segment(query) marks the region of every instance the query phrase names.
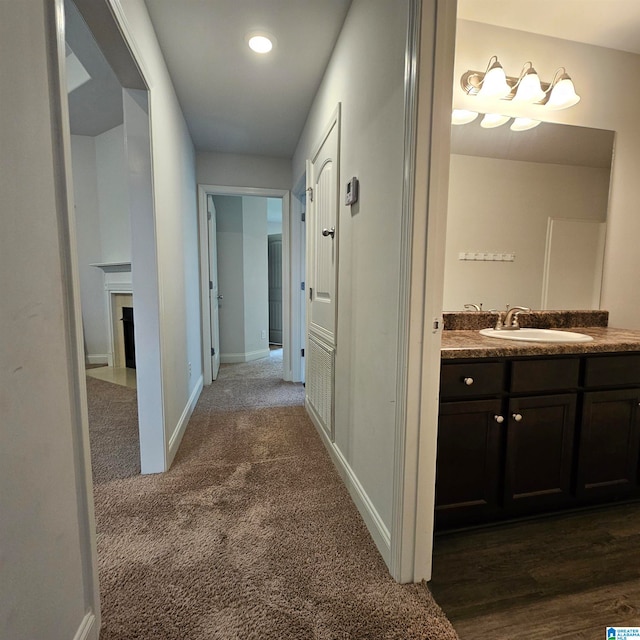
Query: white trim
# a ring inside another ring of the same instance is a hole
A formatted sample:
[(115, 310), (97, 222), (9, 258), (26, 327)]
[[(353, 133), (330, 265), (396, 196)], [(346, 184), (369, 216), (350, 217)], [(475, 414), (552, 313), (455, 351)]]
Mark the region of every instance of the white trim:
[(414, 204), (415, 152), (417, 115), (417, 86), (418, 58), (420, 42), (422, 5), (420, 0), (410, 0), (405, 57), (404, 100), (405, 122), (403, 194), (400, 229), (401, 233), (398, 310), (398, 336), (396, 393), (399, 400), (396, 404), (393, 483), (391, 556), (390, 573), (399, 582), (413, 582), (414, 510), (415, 490), (412, 486), (415, 482), (415, 471), (409, 471), (410, 459), (407, 450), (407, 402), (409, 339), (412, 243)]
[[(141, 469), (143, 474), (166, 471), (169, 467), (167, 463), (168, 455), (166, 437), (165, 388), (164, 362), (165, 324), (162, 312), (164, 308), (163, 287), (160, 275), (156, 218), (156, 198), (154, 156), (157, 151), (154, 147), (153, 89), (154, 85), (132, 27), (120, 0), (105, 0), (110, 9), (125, 44), (146, 88), (148, 103), (148, 147), (150, 170), (150, 208), (151, 220), (140, 220), (138, 226), (144, 225), (148, 242), (153, 248), (153, 256), (145, 256), (144, 269), (147, 273), (143, 285), (154, 299), (145, 302), (144, 309), (154, 315), (154, 322), (151, 328), (147, 327), (147, 332), (152, 331), (152, 337), (157, 343), (157, 361), (138, 368), (138, 413), (140, 428)], [(132, 245), (132, 262), (136, 262), (137, 248)], [(141, 89), (128, 89), (123, 87), (123, 98), (126, 91), (144, 91)], [(136, 289), (142, 288), (138, 277)], [(136, 216), (132, 216), (132, 226)], [(132, 243), (135, 235), (132, 231)], [(161, 450), (157, 445), (161, 443)]]
[(203, 377), (201, 374), (193, 390), (178, 422), (169, 440), (167, 450), (167, 463), (166, 468), (169, 469), (175, 457), (183, 437), (184, 433), (195, 408), (198, 400), (203, 389)]
[[(299, 338), (296, 332), (300, 322), (299, 318), (300, 292), (299, 287), (292, 287), (292, 273), (296, 270), (292, 264), (291, 237), (290, 191), (279, 189), (225, 186), (205, 184), (198, 184), (198, 220), (200, 259), (201, 303), (202, 322), (201, 327), (204, 385), (212, 384), (210, 317), (210, 308), (208, 303), (209, 289), (209, 275), (207, 229), (207, 194), (218, 195), (276, 198), (282, 198), (283, 311), (283, 378), (287, 381), (300, 381), (293, 378), (292, 360), (299, 357), (301, 347)], [(247, 360), (224, 360), (221, 353), (221, 362), (244, 362)]]
[(96, 618), (93, 612), (88, 612), (84, 617), (75, 635), (73, 640), (98, 640), (98, 631), (96, 625)]
[(86, 362), (89, 364), (108, 364), (109, 360), (109, 354), (88, 354), (86, 357)]
[(369, 532), (385, 563), (389, 565), (391, 557), (391, 535), (371, 500), (344, 456), (336, 444), (331, 442), (312, 406), (305, 398), (305, 407), (309, 416), (329, 454), (351, 497), (366, 525)]
[[(79, 629), (86, 629), (85, 638), (97, 640), (100, 623), (100, 589), (98, 571), (97, 542), (90, 446), (89, 441), (88, 407), (84, 358), (84, 342), (80, 293), (80, 283), (72, 173), (71, 139), (66, 74), (65, 8), (63, 0), (45, 4), (47, 50), (46, 55), (53, 69), (49, 91), (51, 102), (51, 130), (53, 142), (53, 162), (55, 166), (56, 214), (59, 230), (60, 258), (63, 271), (62, 277), (66, 338), (66, 354), (71, 410), (71, 429), (73, 441), (78, 533), (82, 570), (85, 609), (89, 610)], [(93, 637), (88, 635), (94, 628)]]
[(229, 353), (220, 353), (220, 362), (226, 364), (231, 364), (248, 362), (269, 357), (270, 353), (270, 348), (247, 352)]
[(121, 0), (106, 0), (109, 6), (117, 24), (129, 49), (133, 63), (136, 65), (144, 83), (149, 91), (153, 85), (151, 81), (151, 77), (146, 68), (144, 63), (144, 59), (139, 46), (133, 35), (134, 31), (130, 24), (125, 11), (122, 7)]
[[(450, 118), (452, 99), (457, 3), (446, 0), (422, 0), (423, 10), (420, 54), (414, 202), (413, 243), (412, 247), (407, 406), (405, 489), (405, 537), (414, 543), (403, 557), (403, 579), (410, 575), (412, 581), (430, 580), (432, 567), (433, 535), (435, 500), (435, 482), (441, 350), (441, 321), (436, 329), (432, 321), (441, 318), (444, 276), (444, 261), (450, 153)], [(413, 556), (413, 569), (407, 564)]]
[(108, 366), (115, 366), (115, 358), (116, 348), (113, 322), (114, 324), (113, 311), (113, 296), (118, 294), (127, 295), (133, 295), (132, 283), (125, 283), (109, 282), (108, 280), (104, 282), (105, 295), (106, 319), (108, 339), (108, 346), (110, 350), (107, 354), (107, 362)]
[(209, 283), (210, 279), (209, 268), (208, 223), (208, 217), (207, 190), (198, 184), (198, 229), (200, 285), (200, 302), (202, 318), (201, 325), (203, 384), (210, 385), (213, 380), (213, 369), (211, 359), (212, 342), (211, 337), (211, 313), (209, 299)]

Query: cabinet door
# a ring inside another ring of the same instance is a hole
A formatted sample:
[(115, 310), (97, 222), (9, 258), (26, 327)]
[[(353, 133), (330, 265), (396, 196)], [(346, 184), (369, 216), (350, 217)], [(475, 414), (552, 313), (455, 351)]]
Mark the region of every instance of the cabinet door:
[(505, 506), (516, 514), (555, 506), (570, 501), (576, 401), (576, 394), (559, 394), (533, 397), (513, 398), (509, 401), (506, 458), (505, 489)]
[(586, 392), (584, 396), (579, 445), (577, 493), (579, 497), (591, 499), (624, 496), (630, 493), (636, 488), (638, 480), (638, 457), (640, 426), (640, 414), (638, 404), (640, 400), (640, 389)]
[(442, 403), (440, 407), (436, 481), (436, 526), (442, 527), (466, 524), (479, 520), (497, 508), (500, 478), (502, 433), (503, 429), (500, 399)]

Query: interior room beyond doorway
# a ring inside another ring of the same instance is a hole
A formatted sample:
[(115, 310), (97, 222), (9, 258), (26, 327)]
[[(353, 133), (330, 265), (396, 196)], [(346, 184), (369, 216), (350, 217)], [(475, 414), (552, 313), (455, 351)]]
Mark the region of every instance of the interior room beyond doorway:
[(268, 357), (271, 344), (282, 345), (282, 199), (252, 196), (214, 195), (212, 199), (215, 208), (216, 226), (219, 332), (220, 336), (220, 363), (239, 363)]

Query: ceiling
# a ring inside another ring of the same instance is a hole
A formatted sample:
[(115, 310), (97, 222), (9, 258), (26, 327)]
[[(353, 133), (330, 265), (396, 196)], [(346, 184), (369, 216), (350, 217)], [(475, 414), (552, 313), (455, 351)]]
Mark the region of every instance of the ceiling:
[(640, 0), (458, 0), (458, 18), (569, 40), (640, 54)]
[[(152, 21), (193, 140), (197, 150), (291, 157), (349, 7), (351, 0), (181, 0), (145, 0)], [(266, 31), (275, 37), (277, 43), (271, 53), (260, 57), (248, 48), (244, 37), (252, 31)]]
[[(349, 7), (351, 0), (145, 0), (194, 143), (198, 150), (288, 157), (293, 154), (309, 110)], [(628, 51), (640, 54), (640, 0), (458, 0), (458, 14), (460, 18)], [(122, 122), (121, 98), (118, 83), (72, 3), (67, 0), (68, 43), (93, 78), (69, 95), (73, 134), (96, 135)], [(277, 38), (274, 50), (264, 58), (252, 53), (245, 44), (245, 34), (255, 30), (267, 31)]]
[(123, 119), (122, 93), (120, 83), (98, 47), (90, 31), (73, 2), (65, 0), (65, 34), (67, 45), (78, 58), (80, 63), (91, 78), (68, 94), (69, 105), (70, 127), (72, 135), (96, 136), (122, 123)]

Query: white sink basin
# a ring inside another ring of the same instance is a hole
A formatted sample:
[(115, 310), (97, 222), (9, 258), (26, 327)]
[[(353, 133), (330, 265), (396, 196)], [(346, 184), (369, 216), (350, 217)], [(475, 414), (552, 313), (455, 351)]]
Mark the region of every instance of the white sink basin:
[(572, 343), (593, 341), (592, 337), (585, 334), (560, 330), (528, 328), (523, 328), (516, 330), (497, 330), (488, 328), (478, 331), (481, 335), (493, 338), (507, 340), (531, 342)]

